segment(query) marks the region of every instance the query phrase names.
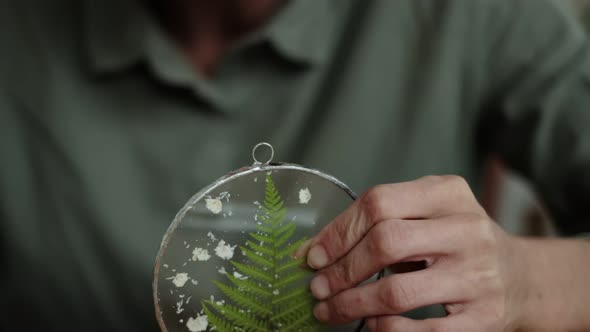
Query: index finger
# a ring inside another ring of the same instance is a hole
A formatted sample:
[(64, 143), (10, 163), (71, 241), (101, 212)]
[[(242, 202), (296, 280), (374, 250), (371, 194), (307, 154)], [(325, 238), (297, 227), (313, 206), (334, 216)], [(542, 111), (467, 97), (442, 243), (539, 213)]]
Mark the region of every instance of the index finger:
[(314, 269), (320, 269), (330, 265), (348, 253), (365, 235), (373, 226), (386, 220), (407, 219), (428, 219), (456, 213), (485, 213), (476, 200), (465, 180), (456, 176), (428, 176), (414, 181), (377, 186), (369, 190), (339, 215), (304, 247), (310, 248), (307, 254), (307, 264)]

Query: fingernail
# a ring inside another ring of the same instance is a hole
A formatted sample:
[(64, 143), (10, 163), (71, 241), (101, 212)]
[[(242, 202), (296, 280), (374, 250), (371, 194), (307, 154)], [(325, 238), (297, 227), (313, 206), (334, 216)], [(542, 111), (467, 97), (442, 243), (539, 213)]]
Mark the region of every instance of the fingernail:
[(308, 254), (307, 258), (307, 262), (309, 266), (315, 269), (320, 269), (327, 265), (328, 263), (328, 258), (325, 249), (320, 245), (316, 245), (311, 248), (311, 249)]
[(328, 305), (324, 302), (317, 304), (314, 309), (314, 316), (320, 321), (328, 321), (329, 319), (329, 310)]
[(312, 239), (309, 239), (299, 246), (298, 249), (296, 249), (292, 256), (293, 256), (293, 258), (297, 259), (306, 255), (309, 249)]
[(331, 291), (330, 288), (328, 280), (325, 275), (319, 275), (312, 279), (310, 287), (312, 293), (318, 300), (322, 300), (330, 296)]

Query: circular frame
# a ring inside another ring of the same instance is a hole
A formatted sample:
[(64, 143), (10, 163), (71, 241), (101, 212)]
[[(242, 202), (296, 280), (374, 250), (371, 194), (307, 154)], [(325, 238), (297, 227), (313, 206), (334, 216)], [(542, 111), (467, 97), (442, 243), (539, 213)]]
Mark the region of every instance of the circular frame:
[[(239, 177), (262, 171), (287, 170), (294, 170), (312, 174), (320, 177), (331, 182), (340, 188), (354, 200), (358, 198), (356, 194), (342, 182), (337, 179), (318, 170), (306, 168), (297, 164), (281, 163), (269, 163), (262, 164), (255, 160), (255, 163), (251, 166), (241, 168), (231, 172), (217, 180), (213, 183), (192, 196), (175, 217), (164, 235), (160, 246), (154, 266), (152, 289), (156, 316), (159, 325), (162, 332), (169, 332), (163, 320), (159, 301), (158, 300), (158, 283), (160, 272), (160, 262), (164, 252), (167, 247), (172, 234), (178, 227), (186, 214), (196, 203), (200, 201), (216, 188)], [(265, 143), (261, 143), (253, 149), (253, 154), (258, 146)]]

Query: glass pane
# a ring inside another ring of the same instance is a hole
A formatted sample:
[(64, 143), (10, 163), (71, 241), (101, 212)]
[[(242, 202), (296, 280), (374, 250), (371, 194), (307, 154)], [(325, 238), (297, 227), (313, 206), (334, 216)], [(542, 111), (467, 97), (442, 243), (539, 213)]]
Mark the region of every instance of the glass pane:
[(213, 326), (219, 331), (249, 324), (257, 325), (261, 331), (281, 331), (293, 328), (298, 331), (354, 331), (358, 323), (339, 327), (318, 327), (312, 313), (314, 301), (308, 290), (313, 273), (304, 269), (290, 254), (301, 242), (317, 233), (353, 201), (352, 194), (330, 179), (312, 171), (303, 171), (292, 166), (270, 166), (263, 169), (251, 169), (238, 174), (195, 196), (180, 212), (164, 239), (155, 267), (154, 294), (158, 318), (163, 331), (210, 331)]

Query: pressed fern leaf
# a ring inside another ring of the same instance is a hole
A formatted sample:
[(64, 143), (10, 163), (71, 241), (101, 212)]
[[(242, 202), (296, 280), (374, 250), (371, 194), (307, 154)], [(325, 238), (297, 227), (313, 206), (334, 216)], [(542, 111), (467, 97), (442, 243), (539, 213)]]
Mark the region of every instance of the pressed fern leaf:
[(278, 259), (282, 259), (288, 256), (290, 257), (291, 252), (292, 253), (304, 243), (306, 239), (305, 238), (290, 244), (275, 254)]
[(267, 173), (264, 199), (255, 232), (249, 233), (250, 238), (241, 249), (246, 259), (244, 263), (233, 261), (229, 261), (242, 276), (225, 275), (230, 283), (213, 282), (226, 297), (227, 302), (204, 301), (203, 306), (209, 322), (218, 331), (241, 331), (254, 332), (287, 331), (319, 331), (320, 325), (313, 315), (313, 306), (315, 302), (306, 282), (309, 272), (301, 268), (303, 260), (292, 258), (290, 254), (303, 243), (306, 239), (292, 240), (296, 230), (296, 222), (285, 222), (287, 209), (270, 175)]
[(227, 277), (238, 289), (246, 291), (253, 293), (258, 296), (267, 297), (271, 297), (273, 291), (270, 291), (268, 286), (261, 285), (260, 283), (251, 279), (240, 279), (236, 277), (231, 275), (227, 275)]
[(259, 320), (259, 318), (254, 314), (246, 312), (238, 307), (233, 306), (228, 304), (219, 304), (213, 301), (206, 301), (204, 302), (215, 308), (229, 320), (231, 320), (234, 326), (239, 326), (247, 331), (266, 332), (267, 330), (265, 322)]
[(276, 305), (281, 305), (285, 303), (285, 301), (290, 301), (294, 299), (299, 299), (302, 294), (305, 293), (309, 292), (309, 291), (308, 287), (304, 286), (300, 286), (280, 295), (275, 297), (273, 300), (273, 304)]
[(231, 322), (219, 317), (211, 310), (207, 304), (210, 304), (207, 302), (203, 301), (202, 306), (210, 324), (215, 327), (215, 330), (221, 332), (234, 332), (234, 330)]

